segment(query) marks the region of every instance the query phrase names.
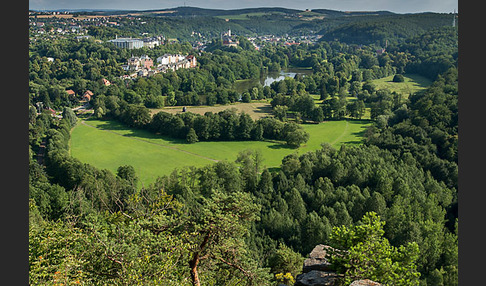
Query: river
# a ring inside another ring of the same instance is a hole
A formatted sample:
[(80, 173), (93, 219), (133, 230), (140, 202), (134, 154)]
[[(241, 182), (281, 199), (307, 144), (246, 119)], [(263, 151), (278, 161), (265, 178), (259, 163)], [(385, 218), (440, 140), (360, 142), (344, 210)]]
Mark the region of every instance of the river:
[(237, 92), (241, 93), (259, 84), (263, 86), (270, 86), (273, 82), (282, 80), (286, 77), (293, 77), (297, 74), (301, 74), (305, 76), (305, 75), (312, 74), (312, 69), (296, 68), (290, 68), (277, 72), (269, 72), (266, 76), (259, 79), (255, 79), (239, 80), (235, 82), (235, 88)]

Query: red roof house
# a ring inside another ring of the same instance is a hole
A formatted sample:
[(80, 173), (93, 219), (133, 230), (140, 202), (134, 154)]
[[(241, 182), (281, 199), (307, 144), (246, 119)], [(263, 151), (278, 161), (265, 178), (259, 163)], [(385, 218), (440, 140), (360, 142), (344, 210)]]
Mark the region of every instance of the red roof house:
[(83, 100), (90, 101), (93, 95), (93, 92), (89, 90), (87, 90), (83, 95)]
[(70, 90), (66, 90), (66, 91), (70, 97), (71, 96), (74, 97), (75, 96), (75, 92), (73, 90), (69, 89)]

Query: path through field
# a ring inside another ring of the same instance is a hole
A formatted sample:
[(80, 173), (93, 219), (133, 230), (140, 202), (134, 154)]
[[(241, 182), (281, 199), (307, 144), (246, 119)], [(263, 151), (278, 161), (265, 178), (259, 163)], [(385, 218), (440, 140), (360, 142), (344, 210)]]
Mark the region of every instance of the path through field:
[(349, 123), (346, 119), (346, 124), (344, 129), (339, 137), (338, 137), (333, 141), (330, 143), (333, 147), (339, 140), (340, 140), (347, 134), (348, 130)]

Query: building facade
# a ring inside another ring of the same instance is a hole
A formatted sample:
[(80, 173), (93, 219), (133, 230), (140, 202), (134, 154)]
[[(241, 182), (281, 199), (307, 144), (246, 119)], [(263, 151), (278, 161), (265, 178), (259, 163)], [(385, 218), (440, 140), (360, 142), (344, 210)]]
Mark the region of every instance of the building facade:
[(113, 43), (117, 48), (121, 48), (132, 49), (142, 48), (144, 46), (144, 42), (140, 39), (128, 38), (117, 38), (113, 40), (109, 40), (109, 42)]

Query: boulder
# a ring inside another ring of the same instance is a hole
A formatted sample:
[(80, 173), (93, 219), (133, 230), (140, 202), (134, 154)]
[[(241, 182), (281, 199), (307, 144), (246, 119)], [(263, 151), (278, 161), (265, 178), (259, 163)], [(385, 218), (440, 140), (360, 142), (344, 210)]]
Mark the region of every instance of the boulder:
[(316, 245), (309, 255), (310, 258), (323, 259), (325, 259), (329, 251), (334, 249), (332, 247), (327, 245), (319, 244), (320, 245)]
[(304, 274), (313, 270), (326, 271), (332, 270), (330, 268), (331, 265), (328, 260), (329, 256), (328, 252), (333, 248), (322, 244), (318, 244), (311, 252), (308, 258), (304, 260), (303, 270)]
[(309, 272), (297, 275), (296, 280), (294, 286), (332, 286), (339, 277), (342, 277), (334, 272), (319, 271), (317, 270), (313, 270)]
[(330, 271), (331, 269), (330, 270), (331, 263), (328, 262), (327, 259), (308, 258), (304, 260), (303, 271), (305, 273), (309, 272), (313, 270), (326, 271)]

